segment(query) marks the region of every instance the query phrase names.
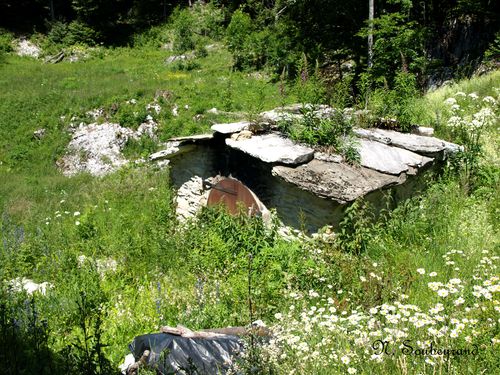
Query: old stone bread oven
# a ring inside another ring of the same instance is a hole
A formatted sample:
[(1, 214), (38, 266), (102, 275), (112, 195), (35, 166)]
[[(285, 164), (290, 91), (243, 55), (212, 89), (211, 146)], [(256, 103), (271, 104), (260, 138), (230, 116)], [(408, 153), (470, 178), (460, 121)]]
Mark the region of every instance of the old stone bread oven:
[(414, 194), (423, 186), (426, 173), (431, 170), (438, 170), (448, 155), (459, 150), (459, 146), (433, 137), (379, 129), (354, 129), (358, 140), (357, 148), (360, 155), (360, 165), (351, 165), (345, 162), (340, 155), (322, 153), (305, 145), (297, 144), (273, 129), (272, 125), (282, 116), (298, 116), (298, 105), (262, 113), (262, 120), (269, 125), (266, 131), (255, 134), (248, 130), (253, 125), (248, 122), (212, 125), (213, 134), (170, 139), (165, 149), (150, 156), (151, 161), (170, 165), (172, 183), (178, 190), (178, 212), (181, 217), (193, 216), (200, 207), (207, 203), (207, 180), (209, 185), (215, 176), (230, 176), (239, 180), (251, 189), (267, 208), (274, 208), (283, 224), (297, 228), (305, 227), (308, 231), (313, 232), (326, 225), (337, 226), (346, 207), (359, 197), (364, 197), (376, 207), (386, 206), (388, 196), (393, 204)]

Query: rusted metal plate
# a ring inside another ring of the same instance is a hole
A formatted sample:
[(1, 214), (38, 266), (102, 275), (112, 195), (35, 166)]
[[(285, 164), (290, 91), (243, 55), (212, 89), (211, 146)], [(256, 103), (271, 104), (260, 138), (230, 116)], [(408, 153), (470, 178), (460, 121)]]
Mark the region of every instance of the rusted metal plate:
[(221, 204), (225, 206), (231, 215), (235, 215), (240, 212), (241, 208), (245, 209), (247, 213), (252, 215), (260, 213), (259, 205), (253, 193), (244, 185), (238, 180), (231, 178), (223, 178), (212, 187), (208, 197), (207, 206), (213, 206)]

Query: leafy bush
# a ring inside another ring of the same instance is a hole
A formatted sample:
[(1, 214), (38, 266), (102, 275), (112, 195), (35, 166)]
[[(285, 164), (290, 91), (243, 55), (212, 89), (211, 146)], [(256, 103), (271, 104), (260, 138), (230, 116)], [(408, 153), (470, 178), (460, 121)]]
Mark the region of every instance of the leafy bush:
[(305, 54), (303, 54), (297, 65), (299, 74), (296, 78), (294, 89), (301, 103), (306, 104), (319, 104), (325, 101), (326, 95), (326, 88), (322, 79), (319, 73), (318, 64), (317, 60), (315, 66), (311, 67)]
[(189, 9), (183, 9), (177, 8), (174, 12), (171, 17), (171, 22), (173, 33), (173, 48), (175, 52), (179, 53), (183, 53), (194, 49), (196, 45), (195, 37), (196, 38), (194, 27), (195, 27), (195, 19)]
[(228, 49), (233, 55), (234, 60), (233, 64), (236, 69), (242, 69), (249, 66), (248, 60), (249, 56), (249, 52), (247, 51), (248, 45), (248, 38), (254, 31), (254, 25), (249, 15), (240, 10), (233, 13), (231, 20), (226, 30), (226, 38)]
[(281, 24), (276, 24), (266, 25), (251, 18), (250, 15), (239, 9), (233, 13), (231, 20), (226, 30), (226, 40), (229, 50), (233, 56), (233, 67), (238, 70), (255, 69), (267, 68), (277, 75), (281, 74), (284, 68), (293, 76), (295, 75), (296, 67), (301, 60), (302, 56), (294, 47), (289, 34), (290, 30)]
[(98, 33), (85, 23), (78, 21), (73, 21), (69, 24), (59, 21), (53, 23), (47, 36), (50, 41), (55, 44), (67, 46), (71, 46), (77, 44), (82, 44), (90, 46), (95, 45), (99, 37)]
[(480, 162), (484, 156), (483, 151), (484, 144), (483, 135), (489, 133), (495, 133), (494, 127), (498, 122), (500, 115), (500, 108), (498, 100), (491, 96), (480, 97), (477, 93), (473, 92), (468, 94), (460, 91), (453, 96), (446, 99), (443, 103), (448, 107), (449, 113), (448, 120), (442, 126), (441, 132), (445, 134), (459, 144), (463, 145), (463, 152), (456, 155), (454, 161), (458, 162), (455, 166), (458, 172), (463, 172), (466, 184), (468, 188), (475, 183), (476, 173), (481, 171)]
[(72, 21), (68, 26), (68, 32), (64, 40), (65, 44), (69, 45), (80, 44), (90, 45), (95, 45), (100, 35), (90, 27), (84, 23), (77, 21)]
[(158, 147), (156, 142), (152, 138), (147, 135), (143, 135), (139, 140), (130, 139), (128, 140), (123, 150), (123, 153), (126, 158), (130, 159), (147, 158), (148, 156), (156, 151)]
[(349, 253), (358, 254), (358, 255), (365, 251), (373, 234), (372, 224), (374, 217), (369, 204), (361, 199), (358, 199), (345, 210), (344, 217), (340, 224), (340, 228), (337, 239), (339, 245), (342, 250)]
[(368, 108), (372, 110), (377, 118), (391, 118), (396, 119), (402, 131), (409, 130), (419, 116), (419, 112), (425, 109), (418, 106), (415, 100), (419, 94), (416, 85), (416, 80), (414, 74), (403, 72), (399, 72), (395, 78), (394, 88), (390, 89), (386, 87), (375, 89), (372, 93), (368, 92)]
[(500, 57), (500, 32), (495, 33), (495, 38), (490, 44), (484, 55), (486, 60), (489, 61), (494, 61), (499, 59)]
[(161, 24), (163, 25), (154, 26), (142, 32), (134, 34), (132, 37), (132, 45), (135, 47), (147, 47), (158, 48), (167, 43), (172, 39), (172, 32), (167, 24)]
[(289, 120), (282, 120), (279, 125), (281, 131), (294, 140), (316, 146), (322, 146), (328, 151), (332, 150), (342, 155), (348, 162), (353, 163), (359, 162), (359, 156), (352, 132), (353, 126), (352, 121), (352, 117), (341, 111), (335, 110), (326, 116), (321, 114), (316, 111), (314, 106), (305, 106), (302, 111), (303, 116), (299, 119)]
[(2, 284), (0, 291), (0, 357), (2, 360), (2, 365), (7, 373), (29, 373), (48, 374), (53, 373), (55, 362), (53, 353), (49, 350), (49, 331), (47, 320), (39, 315), (39, 308), (34, 297), (30, 297), (23, 295), (16, 295), (10, 291), (4, 289)]
[(12, 43), (14, 38), (12, 34), (0, 28), (0, 54), (5, 53), (7, 53), (13, 51), (13, 47)]
[(176, 71), (193, 71), (191, 70), (199, 69), (201, 66), (199, 62), (193, 59), (188, 59), (175, 61), (170, 67), (171, 70)]
[(197, 2), (192, 6), (191, 11), (192, 15), (195, 21), (194, 26), (197, 34), (217, 40), (223, 36), (223, 30), (224, 15), (221, 7), (219, 8), (211, 2), (204, 4), (201, 2)]
[(112, 119), (117, 122), (124, 127), (128, 127), (133, 129), (137, 129), (140, 124), (144, 122), (148, 113), (145, 107), (140, 107), (121, 105), (123, 106), (119, 106), (116, 112), (113, 116)]
[(374, 39), (373, 50), (373, 66), (369, 68), (369, 72), (375, 82), (382, 80), (386, 82), (391, 86), (396, 78), (397, 72), (408, 72), (414, 74), (423, 73), (425, 70), (427, 59), (423, 56), (425, 35), (425, 28), (413, 21), (408, 22), (408, 16), (412, 7), (411, 2), (405, 1), (394, 1), (399, 11), (385, 13), (376, 18), (373, 23), (373, 31), (369, 27), (363, 28), (359, 35), (366, 38), (372, 31)]
[(198, 58), (203, 58), (208, 56), (208, 51), (206, 47), (201, 45), (198, 45), (195, 50), (195, 56)]

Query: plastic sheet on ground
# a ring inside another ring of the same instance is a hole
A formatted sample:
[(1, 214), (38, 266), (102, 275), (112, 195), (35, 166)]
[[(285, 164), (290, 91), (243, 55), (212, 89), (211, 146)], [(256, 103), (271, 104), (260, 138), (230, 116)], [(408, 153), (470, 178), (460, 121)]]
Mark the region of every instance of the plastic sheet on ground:
[(136, 337), (129, 347), (137, 361), (141, 357), (145, 350), (149, 350), (150, 354), (147, 360), (147, 366), (155, 369), (161, 374), (195, 374), (199, 375), (212, 374), (224, 374), (231, 368), (233, 361), (233, 357), (239, 354), (243, 349), (243, 342), (239, 337), (231, 335), (219, 335), (215, 337), (204, 338), (198, 337), (185, 337), (177, 335), (165, 333), (159, 333), (155, 334), (149, 334)]

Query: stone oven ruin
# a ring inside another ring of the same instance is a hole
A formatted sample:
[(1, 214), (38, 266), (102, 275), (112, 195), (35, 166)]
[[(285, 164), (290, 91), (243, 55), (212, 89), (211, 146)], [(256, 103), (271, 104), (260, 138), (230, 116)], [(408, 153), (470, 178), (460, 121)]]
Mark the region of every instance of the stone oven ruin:
[[(375, 128), (367, 129), (358, 128), (354, 130), (357, 140), (357, 148), (360, 155), (360, 165), (350, 165), (339, 155), (323, 153), (308, 146), (295, 143), (278, 132), (273, 126), (282, 116), (300, 116), (299, 105), (261, 113), (261, 117), (264, 127), (260, 126), (257, 133), (250, 122), (241, 122), (212, 125), (213, 134), (174, 138), (166, 143), (166, 148), (150, 156), (150, 160), (170, 167), (170, 174), (173, 185), (178, 190), (177, 207), (178, 214), (184, 218), (192, 216), (207, 202), (207, 184), (213, 183), (214, 176), (230, 176), (242, 182), (254, 193), (267, 208), (274, 209), (284, 225), (313, 232), (326, 225), (338, 226), (346, 207), (358, 198), (363, 197), (377, 208), (385, 207), (388, 196), (392, 204), (416, 194), (424, 185), (425, 176), (431, 171), (438, 171), (449, 154), (459, 151), (459, 146), (430, 136)], [(422, 133), (429, 133), (429, 128), (416, 128)], [(329, 107), (321, 107), (319, 111), (328, 112)]]

